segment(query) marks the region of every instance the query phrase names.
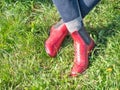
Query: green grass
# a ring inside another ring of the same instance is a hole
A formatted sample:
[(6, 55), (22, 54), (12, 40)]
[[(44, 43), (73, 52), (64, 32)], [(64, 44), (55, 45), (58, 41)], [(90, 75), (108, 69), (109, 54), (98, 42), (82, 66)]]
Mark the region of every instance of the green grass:
[(68, 77), (71, 68), (73, 63), (74, 53), (73, 46), (73, 42), (70, 37), (67, 37), (64, 42), (59, 53), (56, 58), (50, 58), (46, 53), (44, 47), (44, 43), (48, 36), (49, 27), (59, 20), (59, 16), (56, 9), (50, 0), (1, 0), (0, 3), (0, 90), (120, 90), (120, 0), (102, 0), (90, 13), (84, 20), (86, 28), (90, 34), (94, 39), (97, 45), (92, 53), (92, 55), (90, 58), (90, 65), (86, 72), (78, 77), (74, 78)]

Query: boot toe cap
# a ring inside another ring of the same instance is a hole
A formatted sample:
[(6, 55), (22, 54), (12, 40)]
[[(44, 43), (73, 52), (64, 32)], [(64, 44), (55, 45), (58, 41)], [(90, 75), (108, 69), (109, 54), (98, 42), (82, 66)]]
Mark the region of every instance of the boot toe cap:
[(46, 44), (45, 45), (45, 49), (47, 53), (50, 57), (55, 57), (56, 55), (56, 53), (53, 46)]

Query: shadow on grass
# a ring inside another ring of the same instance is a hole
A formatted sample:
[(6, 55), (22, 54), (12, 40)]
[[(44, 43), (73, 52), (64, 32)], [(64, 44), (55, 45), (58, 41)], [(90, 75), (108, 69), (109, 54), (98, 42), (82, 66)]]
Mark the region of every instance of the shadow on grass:
[[(118, 28), (116, 28), (118, 25), (118, 23), (120, 19), (120, 17), (114, 17), (110, 23), (106, 26), (103, 25), (103, 26), (97, 28), (93, 28), (89, 26), (86, 28), (88, 28), (88, 32), (94, 36), (93, 39), (95, 39), (95, 41), (96, 45), (94, 49), (89, 58), (90, 59), (90, 63), (89, 68), (93, 63), (94, 62), (95, 62), (95, 60), (96, 60), (98, 59), (93, 59), (91, 60), (92, 56), (91, 55), (93, 55), (93, 58), (97, 58), (99, 55), (99, 53), (102, 53), (104, 55), (105, 54), (104, 49), (107, 48), (108, 40), (108, 38), (114, 37), (116, 35), (117, 31), (116, 29)], [(91, 61), (93, 60), (94, 60), (94, 61)]]

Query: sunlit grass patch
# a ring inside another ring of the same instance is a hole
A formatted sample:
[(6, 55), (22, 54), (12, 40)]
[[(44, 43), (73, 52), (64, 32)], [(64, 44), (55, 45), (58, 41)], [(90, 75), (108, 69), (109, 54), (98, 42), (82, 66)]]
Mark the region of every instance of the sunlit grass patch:
[(96, 46), (91, 55), (90, 60), (89, 58), (90, 63), (89, 67), (86, 72), (78, 77), (74, 78), (69, 77), (71, 67), (72, 67), (74, 55), (73, 40), (72, 42), (71, 37), (68, 36), (63, 43), (61, 49), (56, 57), (52, 58), (47, 55), (44, 48), (44, 43), (48, 36), (48, 32), (51, 26), (59, 20), (59, 16), (57, 11), (51, 1), (47, 0), (18, 0), (17, 1), (11, 0), (1, 0), (0, 3), (0, 89), (3, 90), (23, 90), (21, 89), (30, 90), (70, 90), (110, 90), (119, 90), (120, 88), (120, 44), (120, 15), (119, 0), (111, 0), (109, 1), (105, 0), (100, 2), (90, 13), (84, 20), (85, 26), (90, 34), (96, 42)]

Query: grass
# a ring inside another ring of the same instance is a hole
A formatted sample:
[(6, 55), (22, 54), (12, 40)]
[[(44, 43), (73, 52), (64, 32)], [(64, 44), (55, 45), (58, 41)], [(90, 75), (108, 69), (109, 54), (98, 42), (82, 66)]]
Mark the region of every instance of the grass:
[(92, 53), (92, 55), (90, 58), (90, 65), (86, 72), (78, 77), (74, 78), (68, 77), (72, 65), (74, 53), (73, 46), (73, 42), (70, 37), (67, 37), (64, 42), (58, 55), (54, 58), (50, 58), (46, 53), (44, 47), (44, 43), (48, 36), (49, 27), (59, 20), (59, 16), (51, 0), (1, 0), (0, 3), (0, 90), (120, 90), (120, 0), (102, 0), (90, 13), (84, 20), (86, 28), (90, 34), (94, 39), (97, 45)]

